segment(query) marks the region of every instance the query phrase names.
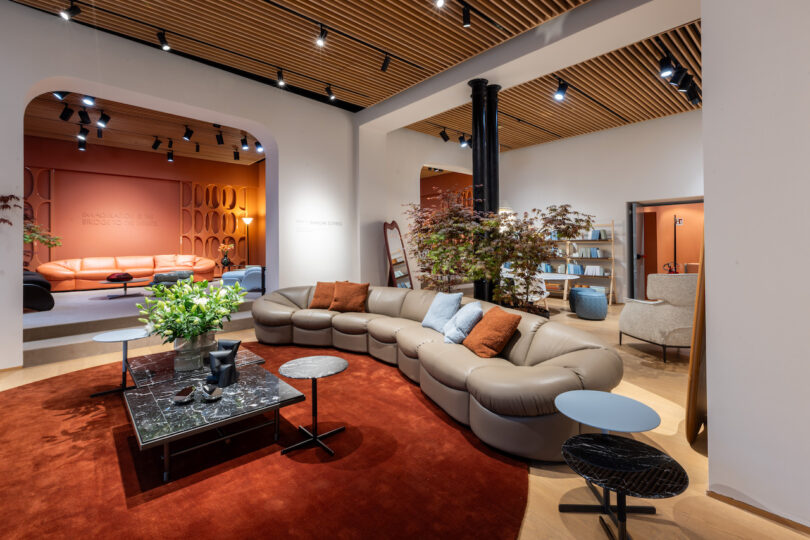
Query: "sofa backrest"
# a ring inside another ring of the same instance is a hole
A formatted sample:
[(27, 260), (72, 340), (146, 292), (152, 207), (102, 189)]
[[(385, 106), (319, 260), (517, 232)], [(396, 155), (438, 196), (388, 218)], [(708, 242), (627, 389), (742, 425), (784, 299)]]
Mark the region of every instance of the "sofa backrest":
[(433, 300), (436, 295), (436, 291), (422, 289), (418, 290), (409, 290), (402, 304), (399, 316), (408, 319), (421, 322), (424, 318)]
[(81, 270), (98, 270), (117, 269), (116, 262), (114, 257), (87, 257), (81, 259)]
[(116, 268), (125, 271), (129, 269), (153, 269), (155, 265), (154, 256), (121, 256), (119, 257), (115, 257), (116, 264)]
[(408, 289), (393, 287), (389, 287), (371, 286), (369, 290), (368, 298), (366, 304), (366, 311), (370, 313), (380, 314), (392, 317), (399, 317), (401, 312), (403, 303), (406, 297), (412, 290)]
[(698, 274), (648, 274), (646, 296), (651, 299), (662, 300), (673, 305), (693, 307), (695, 300)]
[(588, 332), (554, 321), (548, 321), (540, 326), (535, 332), (527, 353), (525, 360), (522, 365), (531, 366), (539, 364), (548, 360), (568, 353), (586, 349), (606, 348), (604, 344)]
[(506, 308), (501, 308), (505, 311), (522, 316), (521, 320), (515, 333), (505, 347), (500, 356), (507, 359), (513, 364), (522, 366), (527, 365), (528, 355), (529, 350), (538, 330), (548, 321), (545, 318), (528, 313)]

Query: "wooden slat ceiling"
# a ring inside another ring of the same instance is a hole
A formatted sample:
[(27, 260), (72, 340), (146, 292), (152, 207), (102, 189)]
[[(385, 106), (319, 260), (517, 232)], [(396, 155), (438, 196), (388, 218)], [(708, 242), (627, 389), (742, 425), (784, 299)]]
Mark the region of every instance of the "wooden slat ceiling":
[[(503, 91), (499, 99), (499, 139), (502, 151), (519, 148), (697, 109), (701, 105), (692, 105), (681, 92), (658, 75), (658, 63), (663, 53), (653, 37)], [(660, 34), (660, 38), (678, 62), (689, 70), (698, 87), (702, 89), (701, 66), (700, 20)], [(471, 134), (471, 106), (469, 103), (408, 126), (411, 129), (438, 137), (442, 126), (447, 128), (452, 142), (456, 142), (460, 132)], [(558, 85), (556, 76), (582, 90), (627, 120), (621, 119), (570, 88), (562, 102), (555, 101), (552, 96)]]
[[(98, 145), (159, 153), (165, 156), (168, 150), (168, 140), (172, 138), (174, 155), (237, 164), (250, 165), (264, 158), (264, 154), (255, 150), (255, 137), (235, 128), (224, 126), (217, 130), (212, 124), (107, 100), (96, 98), (96, 105), (87, 108), (91, 121), (87, 127), (90, 133), (87, 139), (88, 145)], [(24, 133), (28, 135), (77, 142), (76, 134), (79, 130), (79, 112), (82, 108), (81, 95), (71, 93), (61, 102), (50, 93), (38, 96), (28, 104), (24, 118)], [(103, 129), (103, 137), (98, 139), (96, 122), (102, 110), (111, 118), (107, 127)], [(65, 102), (75, 111), (70, 121), (62, 121), (59, 117)], [(248, 137), (249, 151), (242, 150), (240, 141), (244, 133)], [(186, 125), (194, 131), (190, 141), (182, 139)], [(163, 141), (157, 151), (151, 148), (156, 135)], [(224, 145), (217, 145), (216, 134), (221, 130), (223, 134)], [(233, 152), (236, 148), (241, 158), (235, 162)], [(200, 144), (200, 153), (196, 152), (196, 143)]]
[[(511, 2), (496, 0), (468, 0), (469, 4), (499, 24), (500, 30), (474, 13), (470, 28), (461, 27), (462, 5), (456, 0), (447, 0), (444, 8), (438, 9), (431, 0), (282, 0), (275, 2), (248, 0), (229, 2), (218, 0), (166, 0), (147, 2), (134, 2), (130, 0), (96, 0), (77, 2), (82, 11), (76, 21), (157, 45), (156, 28), (106, 13), (104, 9), (165, 29), (172, 50), (275, 81), (278, 66), (285, 68), (285, 82), (323, 97), (326, 82), (331, 84), (340, 105), (360, 108), (369, 106), (397, 94), (411, 86), (583, 4), (589, 0), (522, 0)], [(319, 30), (317, 24), (300, 18), (274, 4), (279, 4), (409, 61), (418, 67), (393, 59), (386, 73), (380, 70), (384, 54), (334, 32), (329, 33), (326, 47), (319, 49), (314, 42)], [(13, 0), (55, 14), (68, 5), (68, 0)], [(198, 40), (230, 50), (226, 51), (193, 40)], [(313, 77), (315, 81), (291, 72)]]

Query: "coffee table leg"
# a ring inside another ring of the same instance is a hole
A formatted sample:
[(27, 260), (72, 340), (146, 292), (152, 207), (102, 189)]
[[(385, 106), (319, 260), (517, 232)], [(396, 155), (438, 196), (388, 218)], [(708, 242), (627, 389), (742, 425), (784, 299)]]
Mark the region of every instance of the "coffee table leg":
[(163, 482), (169, 482), (170, 461), (170, 457), (169, 444), (168, 442), (163, 445), (164, 450), (163, 455)]
[(280, 419), (280, 414), (279, 409), (275, 409), (274, 420), (274, 441), (277, 442), (279, 438), (279, 433), (280, 425), (279, 427)]

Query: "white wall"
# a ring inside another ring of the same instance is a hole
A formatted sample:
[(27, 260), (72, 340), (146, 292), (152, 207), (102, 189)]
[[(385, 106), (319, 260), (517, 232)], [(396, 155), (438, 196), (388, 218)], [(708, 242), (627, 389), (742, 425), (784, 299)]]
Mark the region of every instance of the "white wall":
[[(262, 140), (268, 155), (267, 176), (267, 241), (268, 287), (310, 283), (318, 279), (356, 279), (358, 273), (356, 241), (353, 122), (350, 113), (172, 55), (71, 23), (9, 2), (0, 3), (0, 65), (3, 71), (0, 88), (0, 194), (22, 194), (23, 172), (23, 114), (28, 101), (40, 93), (59, 89), (80, 92), (148, 108), (246, 129)], [(5, 257), (0, 257), (0, 339), (5, 349), (0, 358), (0, 369), (22, 365), (22, 292), (21, 255), (22, 251), (21, 210), (11, 214), (15, 226), (0, 225), (0, 248)]]
[(509, 205), (513, 210), (521, 212), (554, 204), (570, 203), (574, 209), (594, 215), (598, 224), (614, 220), (616, 228), (616, 266), (617, 300), (623, 303), (626, 293), (626, 202), (699, 196), (703, 195), (701, 112), (695, 111), (507, 152), (501, 154), (500, 187), (501, 206)]
[[(810, 526), (810, 469), (807, 463), (810, 452), (810, 344), (808, 340), (810, 289), (804, 282), (810, 259), (807, 239), (810, 192), (807, 159), (810, 148), (810, 65), (806, 56), (810, 46), (810, 3), (805, 0), (783, 0), (766, 5), (757, 0), (703, 0), (703, 59), (707, 301), (707, 353), (709, 489)], [(778, 280), (770, 279), (775, 271), (784, 273)]]

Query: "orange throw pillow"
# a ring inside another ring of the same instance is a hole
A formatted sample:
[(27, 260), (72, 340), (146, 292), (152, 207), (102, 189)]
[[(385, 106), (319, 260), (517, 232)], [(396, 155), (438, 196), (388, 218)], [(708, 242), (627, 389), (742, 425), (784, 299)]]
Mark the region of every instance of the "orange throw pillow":
[(317, 282), (313, 296), (313, 298), (309, 306), (309, 309), (329, 309), (334, 295), (335, 282)]
[(329, 309), (333, 311), (346, 312), (365, 312), (365, 304), (368, 294), (369, 283), (335, 282), (334, 295)]
[(520, 315), (509, 313), (496, 306), (486, 313), (478, 324), (476, 324), (468, 336), (463, 340), (463, 345), (480, 357), (491, 358), (499, 354), (503, 349), (516, 331), (521, 319)]

